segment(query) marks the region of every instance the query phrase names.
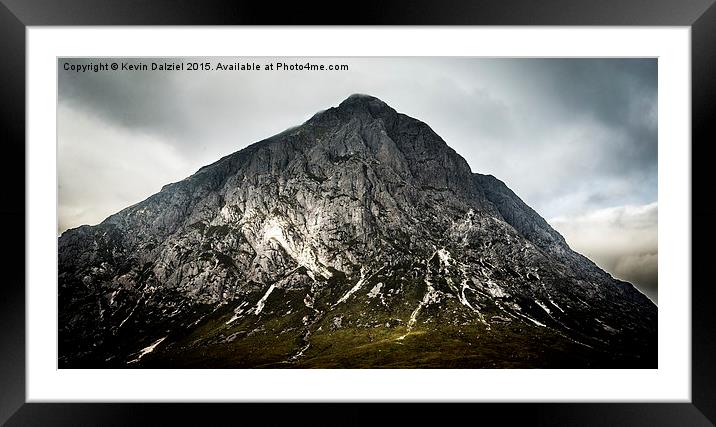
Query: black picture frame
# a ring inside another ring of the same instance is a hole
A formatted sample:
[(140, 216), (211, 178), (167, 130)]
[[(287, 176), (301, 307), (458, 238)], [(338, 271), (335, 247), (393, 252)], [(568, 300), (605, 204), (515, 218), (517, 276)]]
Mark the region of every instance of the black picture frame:
[[(221, 1), (0, 0), (0, 129), (4, 161), (0, 171), (4, 194), (0, 216), (3, 226), (3, 277), (0, 294), (1, 355), (0, 364), (0, 421), (12, 425), (113, 425), (176, 424), (209, 425), (246, 423), (254, 413), (261, 413), (267, 424), (320, 424), (337, 425), (373, 423), (380, 409), (380, 421), (407, 423), (440, 420), (442, 425), (453, 420), (500, 420), (501, 424), (572, 425), (714, 425), (716, 421), (716, 316), (712, 310), (716, 292), (709, 279), (708, 245), (716, 234), (709, 222), (716, 212), (707, 202), (711, 183), (709, 147), (716, 137), (710, 122), (716, 117), (716, 81), (711, 70), (716, 69), (716, 0), (601, 0), (554, 0), (537, 2), (529, 0), (454, 1), (431, 2), (424, 0), (406, 2), (365, 0), (356, 4), (318, 1), (285, 3)], [(692, 343), (691, 402), (678, 403), (477, 403), (425, 408), (423, 403), (384, 405), (310, 403), (299, 409), (292, 403), (220, 404), (153, 404), (26, 403), (25, 336), (25, 239), (26, 228), (25, 193), (25, 62), (26, 26), (150, 25), (298, 25), (500, 25), (599, 26), (685, 26), (691, 28), (692, 112), (692, 259)]]

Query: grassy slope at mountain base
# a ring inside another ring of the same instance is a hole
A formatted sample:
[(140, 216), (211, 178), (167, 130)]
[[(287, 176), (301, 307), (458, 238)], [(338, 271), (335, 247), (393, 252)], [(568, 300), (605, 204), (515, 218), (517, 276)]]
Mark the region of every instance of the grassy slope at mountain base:
[(454, 326), (431, 329), (417, 327), (409, 332), (403, 327), (356, 328), (314, 332), (309, 339), (310, 345), (301, 357), (291, 360), (300, 345), (300, 337), (295, 335), (273, 336), (269, 339), (266, 334), (257, 334), (233, 341), (153, 353), (146, 356), (136, 367), (157, 368), (473, 368), (656, 368), (656, 360), (642, 360), (635, 358), (621, 358), (610, 352), (595, 350), (573, 341), (547, 328), (533, 327), (514, 322), (494, 325), (488, 330), (482, 326)]

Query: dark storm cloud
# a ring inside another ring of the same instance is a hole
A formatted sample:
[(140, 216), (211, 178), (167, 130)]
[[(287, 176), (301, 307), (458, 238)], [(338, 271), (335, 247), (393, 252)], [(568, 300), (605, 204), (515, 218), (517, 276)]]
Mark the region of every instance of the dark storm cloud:
[[(500, 139), (487, 145), (499, 145), (499, 151), (511, 150), (513, 155), (502, 157), (517, 165), (513, 173), (504, 174), (508, 167), (495, 167), (493, 157), (481, 163), (479, 155), (473, 157), (480, 168), (494, 171), (524, 189), (530, 203), (544, 205), (565, 193), (565, 178), (553, 172), (554, 182), (522, 171), (545, 166), (519, 159), (520, 155), (560, 166), (567, 176), (574, 176), (578, 170), (582, 178), (570, 182), (572, 192), (595, 191), (610, 186), (612, 179), (632, 183), (624, 192), (633, 193), (636, 189), (640, 203), (652, 201), (656, 196), (657, 132), (657, 62), (653, 59), (533, 59), (527, 60), (495, 59), (472, 62), (456, 61), (456, 75), (464, 79), (476, 75), (475, 86), (484, 86), (494, 101), (490, 113), (484, 114), (472, 94), (467, 90), (454, 94), (452, 98), (463, 98), (454, 104), (460, 105), (467, 122), (463, 127), (465, 134), (452, 133), (455, 138), (492, 139), (483, 122), (498, 110), (502, 118), (492, 120), (492, 127), (504, 126)], [(598, 200), (597, 194), (584, 194), (584, 200)], [(535, 181), (544, 184), (541, 189), (529, 185)], [(554, 211), (547, 215), (558, 215), (564, 212)], [(608, 189), (612, 197), (618, 192)], [(625, 198), (633, 198), (635, 194), (628, 194)]]
[[(61, 69), (58, 78), (58, 94), (59, 100), (98, 118), (118, 125), (134, 131), (157, 133), (180, 134), (187, 129), (188, 119), (182, 100), (183, 90), (171, 74), (147, 72), (89, 72), (83, 73), (61, 70), (65, 61), (75, 65), (95, 63), (100, 61), (80, 59), (65, 60), (59, 59)], [(126, 62), (135, 64), (142, 61), (128, 59)]]
[[(80, 73), (62, 70), (62, 63), (85, 64), (116, 60), (112, 59), (60, 59), (58, 96), (59, 102), (109, 125), (133, 133), (142, 133), (162, 138), (189, 157), (196, 159), (197, 152), (205, 152), (200, 161), (211, 161), (213, 157), (227, 154), (300, 123), (317, 111), (331, 105), (337, 100), (336, 94), (319, 86), (320, 78), (309, 76), (313, 83), (306, 86), (301, 72), (279, 75), (278, 84), (276, 76), (223, 73), (134, 71), (98, 72)], [(115, 61), (133, 64), (148, 64), (174, 61), (166, 58), (143, 58)], [(185, 58), (184, 61), (203, 62), (204, 58)], [(230, 63), (239, 59), (225, 58), (224, 63)], [(255, 59), (261, 63), (271, 62), (265, 59)]]
[(629, 143), (616, 146), (611, 150), (604, 152), (609, 154), (601, 165), (616, 171), (640, 170), (656, 162), (656, 124), (657, 70), (656, 61), (652, 59), (608, 60), (603, 59), (563, 60), (536, 60), (526, 72), (540, 85), (536, 92), (548, 97), (550, 93), (558, 94), (555, 115), (561, 115), (568, 120), (579, 120), (585, 116), (591, 116), (606, 127), (624, 134)]

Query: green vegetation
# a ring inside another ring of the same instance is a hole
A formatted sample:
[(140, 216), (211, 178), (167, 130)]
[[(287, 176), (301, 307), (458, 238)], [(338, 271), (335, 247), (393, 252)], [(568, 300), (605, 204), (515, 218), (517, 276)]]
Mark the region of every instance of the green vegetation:
[(262, 332), (251, 335), (242, 327), (231, 328), (234, 340), (225, 342), (231, 335), (228, 331), (219, 336), (215, 333), (227, 320), (218, 318), (207, 322), (183, 342), (188, 343), (194, 340), (211, 343), (182, 348), (178, 351), (175, 347), (171, 354), (153, 354), (146, 357), (144, 366), (211, 368), (472, 368), (593, 368), (624, 367), (624, 361), (614, 362), (609, 354), (597, 352), (568, 340), (548, 329), (528, 327), (520, 323), (494, 325), (488, 330), (480, 326), (442, 327), (436, 330), (420, 327), (407, 333), (405, 326), (369, 328), (357, 328), (314, 331), (309, 340), (310, 345), (303, 355), (295, 361), (290, 360), (302, 345), (299, 331), (279, 332), (286, 322), (276, 318), (268, 322)]

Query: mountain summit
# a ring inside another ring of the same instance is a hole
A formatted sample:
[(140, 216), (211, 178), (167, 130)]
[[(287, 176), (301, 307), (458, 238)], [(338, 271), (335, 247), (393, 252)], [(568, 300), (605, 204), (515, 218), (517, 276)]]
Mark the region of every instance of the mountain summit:
[(378, 98), (354, 94), (335, 107), (320, 112), (301, 125), (254, 144), (203, 168), (182, 181), (164, 186), (160, 192), (107, 218), (102, 224), (67, 230), (59, 239), (59, 367), (519, 367), (656, 367), (657, 307), (629, 283), (615, 279), (569, 247), (561, 235), (494, 176), (478, 174), (425, 123), (397, 112)]

